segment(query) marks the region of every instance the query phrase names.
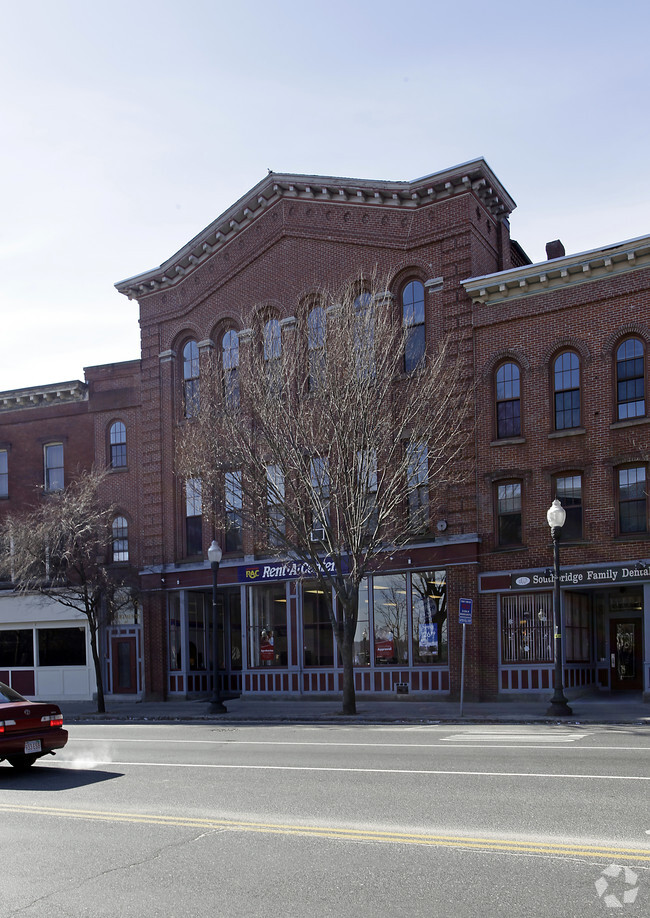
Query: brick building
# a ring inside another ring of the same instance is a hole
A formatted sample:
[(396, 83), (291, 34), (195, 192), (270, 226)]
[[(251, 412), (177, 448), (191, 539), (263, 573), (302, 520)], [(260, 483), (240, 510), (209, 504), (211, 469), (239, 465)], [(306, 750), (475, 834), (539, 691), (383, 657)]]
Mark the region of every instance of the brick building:
[[(466, 696), (485, 697), (499, 693), (545, 690), (552, 684), (550, 540), (545, 511), (557, 492), (568, 510), (562, 553), (567, 683), (650, 692), (650, 578), (645, 471), (648, 457), (647, 350), (649, 335), (649, 240), (638, 240), (567, 258), (557, 246), (545, 263), (534, 266), (510, 235), (508, 219), (515, 204), (484, 160), (477, 160), (409, 183), (270, 174), (160, 267), (116, 284), (119, 291), (140, 303), (141, 361), (86, 370), (82, 415), (93, 445), (80, 451), (81, 461), (109, 464), (116, 423), (126, 430), (128, 463), (111, 477), (112, 495), (128, 525), (130, 558), (140, 567), (144, 615), (132, 637), (137, 674), (132, 688), (151, 697), (186, 696), (211, 690), (211, 573), (205, 552), (215, 536), (224, 550), (219, 576), (220, 663), (226, 689), (245, 692), (319, 693), (340, 691), (341, 674), (322, 606), (308, 580), (294, 576), (290, 566), (264, 556), (244, 531), (233, 541), (203, 518), (200, 494), (177, 480), (174, 471), (175, 443), (200, 380), (202, 354), (215, 351), (226, 372), (236, 371), (242, 311), (261, 308), (278, 323), (280, 342), (306, 310), (314, 291), (353, 283), (362, 275), (378, 274), (405, 321), (414, 324), (430, 352), (442, 334), (453, 328), (468, 371), (476, 381), (476, 434), (465, 447), (472, 473), (447, 495), (431, 494), (427, 534), (389, 557), (366, 583), (356, 640), (356, 688), (362, 692), (394, 692), (397, 684), (413, 693), (459, 693), (461, 630), (457, 617), (460, 597), (474, 600), (473, 624), (467, 628)], [(0, 443), (14, 441), (14, 425), (35, 408), (0, 414)], [(400, 640), (386, 638), (389, 596), (399, 596)], [(264, 637), (269, 616), (282, 638), (271, 652)], [(435, 621), (435, 641), (422, 645), (422, 621)], [(110, 673), (117, 652), (106, 635)], [(237, 489), (231, 481), (231, 510), (236, 514)], [(34, 471), (42, 475), (42, 447)]]

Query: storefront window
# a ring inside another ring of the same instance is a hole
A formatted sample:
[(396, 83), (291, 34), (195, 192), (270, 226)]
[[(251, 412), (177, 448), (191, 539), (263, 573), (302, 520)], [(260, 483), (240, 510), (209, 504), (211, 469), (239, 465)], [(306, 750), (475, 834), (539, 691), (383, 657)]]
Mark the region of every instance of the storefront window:
[(412, 644), (413, 662), (417, 665), (446, 664), (448, 660), (448, 633), (446, 575), (445, 570), (413, 572), (411, 576), (412, 628)]
[(287, 608), (286, 587), (283, 583), (249, 588), (249, 625), (250, 657), (251, 667), (288, 666), (287, 617)]
[(590, 602), (589, 597), (583, 594), (567, 593), (564, 598), (565, 650), (565, 658), (567, 662), (589, 662), (591, 658), (590, 647), (591, 642), (590, 615)]
[(40, 666), (86, 666), (86, 631), (84, 627), (73, 627), (71, 628), (39, 628), (37, 632), (38, 636), (38, 654)]
[(207, 605), (204, 594), (190, 592), (187, 597), (188, 613), (189, 668), (191, 671), (206, 670), (211, 659), (210, 646), (208, 631)]
[(174, 593), (170, 595), (169, 604), (169, 625), (168, 629), (169, 639), (169, 667), (170, 671), (178, 671), (182, 669), (182, 652), (181, 629), (181, 602), (179, 593)]
[(0, 630), (0, 667), (25, 667), (34, 665), (34, 640), (33, 629)]
[(407, 601), (406, 574), (394, 574), (386, 576), (373, 576), (374, 645), (375, 665), (407, 664), (408, 660), (407, 635)]
[(359, 588), (358, 613), (357, 626), (355, 634), (353, 655), (354, 665), (369, 666), (371, 653), (370, 646), (369, 599), (368, 579), (364, 578)]
[(535, 662), (552, 662), (554, 658), (553, 633), (553, 594), (550, 592), (540, 593), (504, 595), (501, 602), (501, 627), (502, 663)]
[(242, 640), (241, 617), (241, 598), (239, 590), (235, 592), (229, 592), (228, 597), (230, 620), (230, 648), (231, 670), (242, 670)]
[(334, 662), (334, 638), (325, 595), (318, 581), (308, 581), (303, 584), (303, 630), (304, 666), (332, 666)]

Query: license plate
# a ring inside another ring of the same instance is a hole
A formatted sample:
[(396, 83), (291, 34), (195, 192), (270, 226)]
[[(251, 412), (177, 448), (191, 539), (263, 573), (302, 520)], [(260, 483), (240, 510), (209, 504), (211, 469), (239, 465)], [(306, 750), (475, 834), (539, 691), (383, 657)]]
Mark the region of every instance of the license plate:
[(41, 740), (34, 740), (32, 741), (26, 741), (24, 750), (25, 754), (29, 754), (41, 752)]

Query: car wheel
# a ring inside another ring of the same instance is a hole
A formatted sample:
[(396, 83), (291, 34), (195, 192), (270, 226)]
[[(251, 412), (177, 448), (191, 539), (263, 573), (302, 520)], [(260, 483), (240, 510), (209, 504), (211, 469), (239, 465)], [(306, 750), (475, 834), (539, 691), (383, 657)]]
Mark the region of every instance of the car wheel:
[(34, 764), (38, 757), (37, 755), (21, 755), (17, 756), (8, 757), (8, 761), (17, 771), (25, 771)]

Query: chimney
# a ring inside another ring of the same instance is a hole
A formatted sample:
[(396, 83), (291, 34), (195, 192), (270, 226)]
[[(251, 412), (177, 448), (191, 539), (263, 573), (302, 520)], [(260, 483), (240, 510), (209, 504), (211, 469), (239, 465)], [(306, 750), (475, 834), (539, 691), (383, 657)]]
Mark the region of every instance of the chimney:
[(564, 246), (560, 240), (549, 241), (546, 245), (546, 252), (547, 260), (550, 260), (562, 257), (566, 254)]

